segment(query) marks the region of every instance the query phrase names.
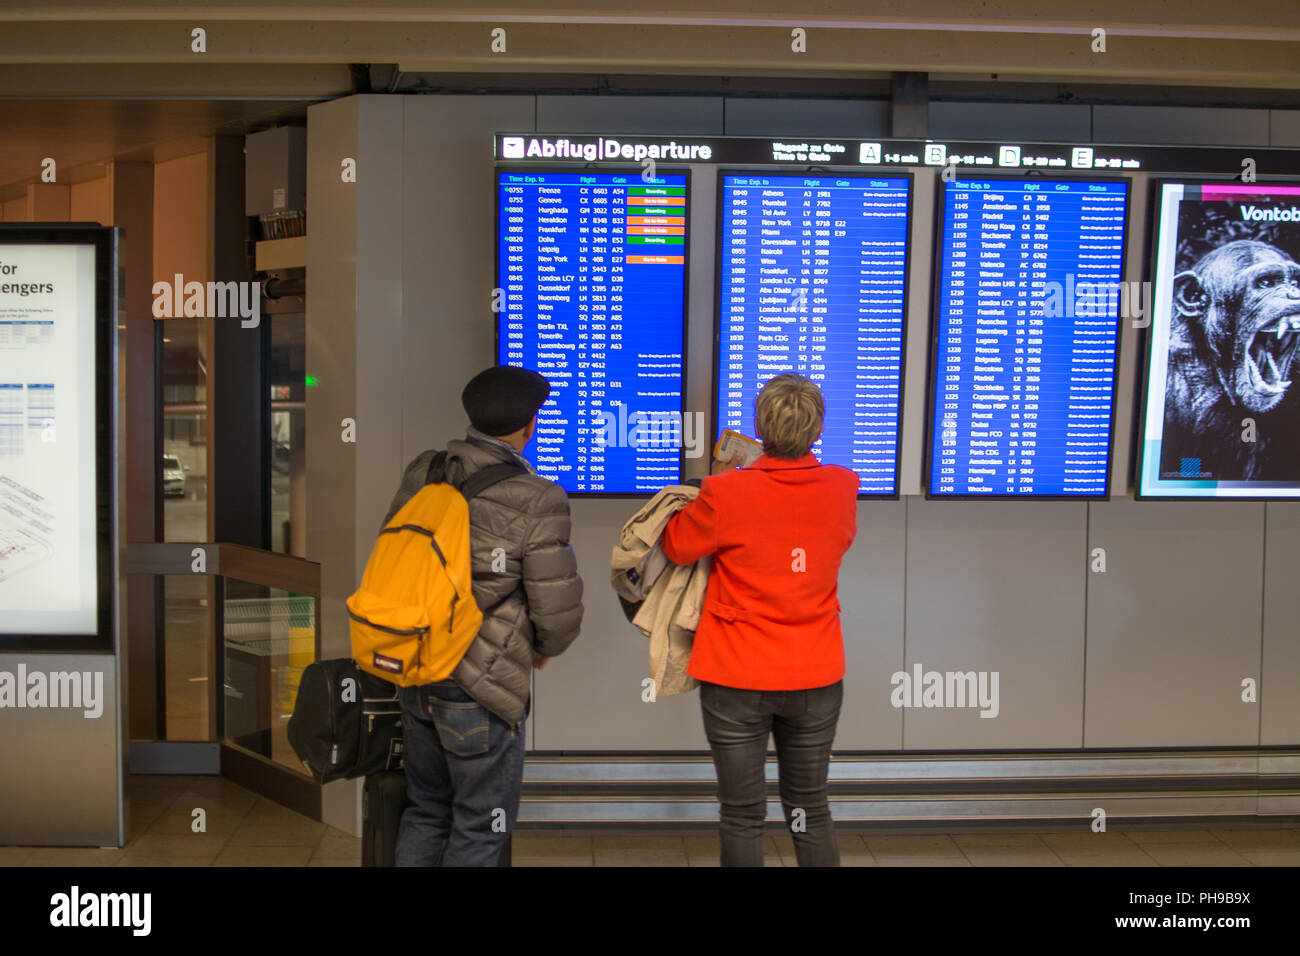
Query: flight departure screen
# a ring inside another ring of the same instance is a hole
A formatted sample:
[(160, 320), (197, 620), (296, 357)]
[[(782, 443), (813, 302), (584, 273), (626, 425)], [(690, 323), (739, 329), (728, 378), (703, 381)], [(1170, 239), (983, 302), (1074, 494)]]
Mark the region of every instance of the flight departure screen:
[(755, 399), (764, 383), (780, 373), (795, 371), (819, 384), (825, 399), (824, 432), (813, 450), (822, 462), (843, 465), (859, 474), (861, 495), (893, 496), (898, 492), (897, 476), (911, 178), (850, 175), (764, 175), (745, 173), (722, 176), (717, 427), (753, 436)]
[(956, 180), (943, 185), (941, 204), (941, 258), (936, 295), (929, 492), (932, 496), (1101, 497), (1108, 495), (1109, 459), (1128, 182), (1033, 179)]
[(656, 491), (681, 480), (682, 411), (687, 210), (687, 175), (663, 174), (644, 182), (640, 173), (525, 171), (498, 170), (498, 277), (505, 299), (498, 315), (498, 363), (535, 369), (551, 382), (550, 396), (538, 415), (535, 443), (529, 450), (538, 473), (574, 493), (631, 494)]

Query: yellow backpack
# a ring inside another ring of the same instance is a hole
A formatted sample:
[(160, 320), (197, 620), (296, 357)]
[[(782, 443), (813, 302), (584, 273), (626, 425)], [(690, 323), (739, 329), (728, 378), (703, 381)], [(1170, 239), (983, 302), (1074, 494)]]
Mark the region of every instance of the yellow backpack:
[(366, 565), (359, 589), (347, 601), (353, 656), (360, 668), (399, 686), (417, 686), (448, 678), (478, 633), (483, 617), (472, 593), (468, 500), (498, 481), (524, 472), (513, 464), (496, 465), (472, 474), (460, 489), (444, 482), (445, 452), (425, 453), (411, 464)]

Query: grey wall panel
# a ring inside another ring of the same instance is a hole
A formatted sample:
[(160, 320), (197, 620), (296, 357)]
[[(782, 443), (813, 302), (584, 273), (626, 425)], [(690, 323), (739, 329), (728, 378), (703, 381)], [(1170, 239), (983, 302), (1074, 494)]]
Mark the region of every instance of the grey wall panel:
[(1105, 548), (1107, 571), (1088, 576), (1088, 647), (1085, 745), (1089, 747), (1248, 746), (1259, 742), (1259, 707), (1241, 701), (1241, 679), (1259, 676), (1264, 504), (1240, 502), (1157, 502), (1117, 499), (1090, 505), (1089, 549)]
[(845, 695), (834, 745), (836, 750), (897, 750), (903, 747), (903, 713), (889, 704), (890, 676), (904, 665), (904, 595), (907, 500), (865, 501), (858, 503), (857, 536), (841, 567), (839, 594), (846, 659)]
[[(341, 178), (341, 160), (359, 157), (360, 112), (373, 98), (350, 97), (308, 108), (307, 182), (308, 212), (312, 225), (307, 240), (307, 266), (311, 281), (306, 328), (306, 365), (319, 384), (307, 391), (306, 437), (307, 559), (321, 563), (321, 652), (324, 659), (350, 655), (350, 643), (343, 603), (357, 585), (356, 467), (354, 446), (344, 446), (340, 440), (340, 420), (356, 416), (357, 364), (356, 359), (357, 291), (363, 267), (358, 258), (359, 183), (344, 183)], [(322, 820), (350, 833), (360, 834), (360, 802), (358, 781), (338, 781), (322, 791)]]
[[(577, 500), (572, 503), (574, 522), (573, 540), (586, 588), (584, 630), (569, 652), (554, 661), (538, 676), (534, 715), (537, 750), (708, 749), (701, 727), (697, 694), (665, 697), (652, 704), (642, 702), (640, 681), (647, 675), (647, 642), (626, 620), (608, 584), (609, 553), (621, 525), (638, 505), (636, 500)], [(902, 714), (889, 704), (889, 676), (903, 665), (903, 572), (905, 504), (902, 500), (859, 504), (857, 537), (840, 574), (840, 596), (847, 662), (846, 697), (835, 745), (838, 750), (898, 750), (902, 744)]]
[[(1300, 147), (1300, 110), (1269, 110), (1270, 145), (1277, 147)], [(1284, 172), (1280, 170), (1275, 172)]]
[(1101, 143), (1236, 145), (1268, 145), (1268, 111), (1227, 108), (1098, 105), (1093, 107), (1093, 141)]
[(904, 738), (906, 749), (1069, 748), (1081, 745), (1084, 660), (1084, 593), (1086, 504), (1072, 502), (908, 501), (906, 670), (921, 664), (924, 672), (999, 672), (997, 717), (981, 718), (979, 708), (908, 708), (904, 714)]
[(359, 115), (363, 98), (355, 97), (309, 107), (308, 114), (307, 195), (312, 227), (307, 239), (307, 266), (311, 284), (306, 331), (306, 366), (320, 383), (306, 392), (307, 548), (305, 557), (321, 564), (321, 649), (327, 658), (348, 654), (349, 642), (346, 618), (338, 610), (356, 586), (355, 468), (339, 453), (348, 449), (340, 442), (340, 421), (355, 416), (356, 372), (355, 351), (357, 290), (360, 268), (357, 245), (358, 185), (341, 182), (341, 160), (357, 156)]
[(571, 504), (573, 519), (573, 542), (585, 588), (583, 632), (569, 650), (536, 675), (532, 722), (535, 726), (535, 748), (541, 750), (707, 750), (701, 722), (698, 692), (662, 697), (652, 703), (643, 701), (641, 681), (648, 676), (648, 640), (627, 621), (609, 583), (609, 557), (623, 523), (642, 503), (641, 499), (574, 499)]
[(122, 752), (118, 742), (120, 700), (116, 660), (113, 655), (51, 654), (0, 654), (0, 671), (17, 678), (21, 664), (28, 674), (59, 672), (101, 673), (103, 692), (99, 717), (87, 718), (85, 708), (6, 708), (0, 712), (0, 845), (47, 846), (119, 846), (119, 794), (122, 783)]
[(680, 97), (573, 95), (542, 95), (537, 97), (537, 132), (594, 132), (654, 135), (696, 135), (719, 134), (723, 133), (723, 102), (721, 97)]
[(1023, 104), (934, 102), (929, 105), (930, 136), (935, 139), (997, 140), (1001, 139), (1049, 142), (1088, 142), (1091, 128), (1091, 114), (1089, 106), (1058, 104)]
[[(401, 98), (405, 105), (403, 211), (401, 218), (404, 349), (389, 358), (402, 364), (402, 464), (430, 447), (443, 447), (449, 438), (463, 437), (467, 422), (460, 400), (462, 388), (474, 373), (494, 363), (495, 314), (490, 308), (495, 285), (495, 219), (494, 168), (489, 160), (491, 136), (497, 129), (531, 130), (533, 117), (533, 97), (430, 96)], [(387, 475), (394, 487), (400, 471)]]
[(404, 236), (401, 228), (408, 206), (402, 191), (389, 185), (404, 182), (405, 162), (403, 116), (405, 97), (368, 96), (358, 115), (358, 198), (356, 228), (357, 281), (356, 285), (355, 354), (357, 386), (355, 397), (356, 445), (331, 444), (339, 455), (352, 457), (356, 472), (355, 531), (355, 581), (359, 581), (397, 482), (402, 462), (401, 428), (407, 404), (401, 376), (393, 374), (394, 363), (408, 352), (404, 338), (405, 305), (409, 292), (404, 285)]
[(1268, 746), (1300, 746), (1300, 588), (1295, 585), (1300, 579), (1300, 504), (1287, 502), (1266, 504), (1266, 545), (1264, 561), (1263, 626), (1260, 745)]
[(890, 127), (890, 105), (887, 101), (846, 100), (788, 99), (733, 97), (725, 101), (725, 131), (726, 135), (770, 137), (797, 136), (835, 138), (888, 138)]

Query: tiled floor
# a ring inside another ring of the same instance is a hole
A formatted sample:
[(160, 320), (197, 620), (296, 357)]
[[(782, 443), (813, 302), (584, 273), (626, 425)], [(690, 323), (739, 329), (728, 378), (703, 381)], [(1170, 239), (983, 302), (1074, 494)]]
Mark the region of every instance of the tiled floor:
[[(0, 847), (0, 866), (357, 866), (360, 858), (360, 840), (272, 803), (229, 781), (214, 777), (133, 776), (127, 779), (132, 803), (132, 835), (123, 849)], [(843, 866), (1300, 866), (1300, 826), (1239, 824), (1210, 827), (1200, 824), (1110, 828), (1105, 834), (1092, 833), (1085, 822), (1075, 829), (918, 833), (880, 832), (842, 833), (839, 839)], [(514, 837), (514, 866), (718, 866), (718, 840), (714, 834), (602, 833), (585, 835), (521, 831)], [(766, 839), (766, 865), (796, 865), (791, 837), (777, 834)], [(205, 811), (206, 831), (193, 830), (196, 808)]]

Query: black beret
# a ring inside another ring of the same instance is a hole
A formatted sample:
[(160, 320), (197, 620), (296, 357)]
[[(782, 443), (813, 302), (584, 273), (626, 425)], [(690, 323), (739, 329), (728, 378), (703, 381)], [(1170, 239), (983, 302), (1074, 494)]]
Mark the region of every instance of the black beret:
[(472, 427), (490, 436), (498, 437), (508, 435), (518, 431), (528, 424), (547, 399), (551, 387), (543, 376), (531, 370), (510, 366), (494, 366), (483, 371), (470, 380), (462, 394), (462, 402)]

